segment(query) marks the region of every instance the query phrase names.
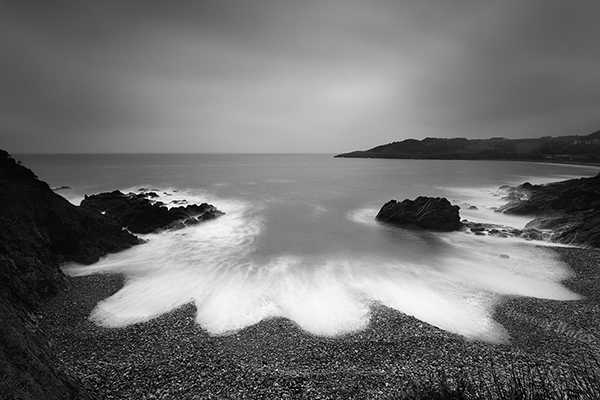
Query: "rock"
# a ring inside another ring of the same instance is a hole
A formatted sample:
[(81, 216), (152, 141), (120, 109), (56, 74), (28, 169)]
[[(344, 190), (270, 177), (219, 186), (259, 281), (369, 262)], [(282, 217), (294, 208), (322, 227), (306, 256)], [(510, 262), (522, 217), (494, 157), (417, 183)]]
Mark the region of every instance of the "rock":
[(529, 240), (550, 240), (550, 235), (542, 230), (532, 227), (528, 227), (522, 230), (496, 224), (486, 223), (477, 223), (466, 220), (462, 220), (463, 229), (467, 233), (473, 233), (480, 236), (488, 235), (492, 236), (505, 238), (510, 237), (523, 238)]
[(126, 194), (118, 191), (107, 192), (85, 197), (81, 204), (82, 208), (99, 213), (104, 213), (105, 216), (134, 233), (144, 234), (166, 229), (175, 229), (206, 220), (212, 219), (224, 214), (213, 206), (206, 203), (168, 208), (162, 203), (149, 199), (158, 197), (155, 192), (130, 193)]
[(594, 177), (575, 179), (543, 185), (522, 184), (514, 190), (527, 192), (527, 197), (510, 202), (502, 207), (502, 211), (506, 213), (520, 215), (550, 215), (556, 211), (565, 212), (580, 211), (592, 209), (600, 210), (600, 174)]
[(522, 235), (520, 236), (528, 240), (544, 240), (544, 235), (542, 234), (544, 233), (539, 230), (531, 228), (526, 228), (525, 230), (524, 228)]
[[(515, 188), (515, 192), (527, 193), (526, 197), (513, 199), (498, 210), (510, 214), (535, 216), (536, 218), (527, 224), (527, 228), (539, 230), (552, 229), (551, 240), (564, 243), (596, 247), (600, 247), (600, 174), (594, 177), (575, 179), (543, 185), (532, 185), (527, 183)], [(534, 232), (525, 232), (528, 237), (541, 235)]]
[(64, 278), (59, 268), (60, 263), (67, 261), (74, 261), (87, 264), (97, 261), (101, 255), (122, 250), (140, 242), (139, 238), (127, 232), (119, 225), (101, 215), (75, 206), (52, 190), (46, 183), (39, 180), (35, 174), (15, 161), (5, 151), (0, 151), (0, 253), (11, 259), (30, 260), (21, 264), (14, 279), (21, 279), (20, 275), (34, 270), (40, 278), (36, 280), (35, 287), (28, 287), (31, 299), (20, 299), (35, 303), (35, 296), (55, 293), (62, 285)]
[(483, 232), (486, 228), (482, 225), (484, 224), (475, 224), (469, 229), (473, 232)]
[(513, 187), (506, 185), (499, 187), (499, 194), (502, 200), (513, 201), (520, 201), (525, 199), (529, 196), (530, 190), (532, 186), (529, 182), (525, 182), (525, 183), (516, 187)]
[(472, 205), (467, 208), (470, 210), (478, 210), (478, 207), (473, 205)]
[(376, 217), (378, 221), (411, 228), (417, 228), (440, 231), (449, 231), (460, 230), (462, 227), (459, 214), (459, 207), (453, 205), (445, 198), (439, 198), (425, 197), (421, 196), (413, 200), (406, 199), (401, 202), (392, 200), (383, 205)]

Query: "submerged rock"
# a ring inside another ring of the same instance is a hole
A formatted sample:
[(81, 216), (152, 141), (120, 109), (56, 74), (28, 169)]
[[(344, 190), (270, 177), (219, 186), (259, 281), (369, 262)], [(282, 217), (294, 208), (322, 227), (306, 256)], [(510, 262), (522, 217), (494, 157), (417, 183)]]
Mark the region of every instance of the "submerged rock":
[(125, 194), (117, 190), (112, 192), (107, 192), (85, 197), (81, 204), (82, 208), (103, 214), (125, 228), (134, 233), (144, 234), (166, 229), (173, 229), (195, 224), (202, 221), (216, 218), (225, 213), (206, 203), (168, 208), (163, 203), (151, 200), (159, 196), (154, 192), (131, 193)]
[(383, 206), (375, 218), (379, 221), (389, 223), (405, 227), (426, 229), (440, 231), (449, 231), (460, 230), (462, 227), (459, 214), (459, 207), (451, 204), (446, 198), (435, 198), (422, 196), (412, 200), (406, 199), (401, 202), (391, 200)]

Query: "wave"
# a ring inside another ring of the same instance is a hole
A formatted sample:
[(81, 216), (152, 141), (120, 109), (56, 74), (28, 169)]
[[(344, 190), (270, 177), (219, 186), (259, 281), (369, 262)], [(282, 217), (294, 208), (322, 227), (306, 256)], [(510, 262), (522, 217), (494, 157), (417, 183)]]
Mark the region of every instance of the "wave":
[[(438, 234), (406, 232), (374, 222), (375, 209), (368, 208), (351, 211), (346, 216), (354, 235), (336, 235), (337, 226), (326, 234), (336, 236), (335, 247), (330, 251), (306, 252), (306, 244), (273, 252), (265, 241), (292, 234), (293, 224), (283, 224), (278, 231), (273, 232), (270, 203), (253, 203), (233, 198), (217, 198), (208, 192), (168, 188), (160, 190), (162, 197), (191, 202), (209, 201), (227, 213), (223, 217), (176, 231), (144, 235), (148, 243), (104, 258), (92, 266), (71, 264), (64, 267), (65, 272), (73, 276), (101, 273), (122, 273), (126, 278), (124, 288), (97, 304), (90, 317), (97, 324), (107, 327), (119, 327), (146, 321), (189, 302), (194, 302), (197, 309), (196, 322), (211, 334), (220, 335), (237, 331), (267, 318), (284, 317), (293, 321), (303, 329), (315, 335), (336, 336), (362, 329), (369, 323), (370, 309), (373, 303), (384, 304), (438, 327), (470, 338), (502, 343), (508, 337), (504, 328), (493, 319), (493, 308), (502, 295), (530, 296), (560, 300), (575, 300), (581, 297), (559, 284), (568, 274), (566, 267), (552, 253), (518, 240), (481, 237), (459, 233)], [(326, 207), (318, 206), (300, 216), (309, 220), (300, 227), (309, 230), (311, 223), (329, 215)], [(277, 203), (280, 213), (285, 216), (297, 209), (297, 204)], [(327, 235), (307, 230), (321, 242)]]

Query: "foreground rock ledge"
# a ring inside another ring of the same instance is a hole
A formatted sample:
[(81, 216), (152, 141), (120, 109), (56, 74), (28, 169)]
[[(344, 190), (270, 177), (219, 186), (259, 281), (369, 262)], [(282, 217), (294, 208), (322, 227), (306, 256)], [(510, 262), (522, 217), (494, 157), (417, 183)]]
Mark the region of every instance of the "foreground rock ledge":
[(453, 205), (445, 198), (436, 197), (438, 198), (420, 196), (413, 200), (406, 199), (401, 202), (395, 200), (391, 200), (384, 205), (376, 216), (376, 220), (401, 226), (411, 228), (416, 228), (440, 231), (453, 231), (462, 229), (459, 212), (460, 207)]

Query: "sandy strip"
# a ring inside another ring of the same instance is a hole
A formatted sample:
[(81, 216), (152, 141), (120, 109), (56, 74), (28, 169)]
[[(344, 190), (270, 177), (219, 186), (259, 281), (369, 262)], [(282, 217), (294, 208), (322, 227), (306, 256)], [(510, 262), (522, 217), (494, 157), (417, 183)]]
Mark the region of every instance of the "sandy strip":
[(58, 357), (62, 368), (82, 381), (94, 398), (111, 399), (298, 398), (383, 398), (400, 394), (414, 382), (420, 382), (423, 387), (435, 385), (442, 372), (452, 379), (465, 372), (474, 380), (490, 382), (491, 364), (500, 377), (508, 374), (512, 365), (534, 367), (554, 377), (563, 376), (571, 366), (580, 364), (583, 355), (600, 354), (600, 251), (579, 249), (558, 248), (547, 251), (558, 251), (575, 273), (565, 284), (571, 289), (586, 296), (585, 300), (566, 302), (524, 298), (507, 298), (497, 307), (495, 318), (509, 330), (511, 341), (498, 345), (468, 341), (457, 335), (443, 331), (397, 311), (377, 305), (373, 306), (370, 325), (365, 330), (337, 338), (315, 337), (299, 329), (294, 323), (282, 318), (270, 319), (228, 336), (210, 336), (194, 323), (195, 307), (191, 304), (148, 322), (118, 329), (99, 328), (88, 321), (87, 316), (98, 301), (116, 292), (123, 285), (122, 277), (114, 275), (98, 275), (71, 279), (72, 289), (47, 302), (42, 312), (41, 326), (51, 341), (51, 347)]

